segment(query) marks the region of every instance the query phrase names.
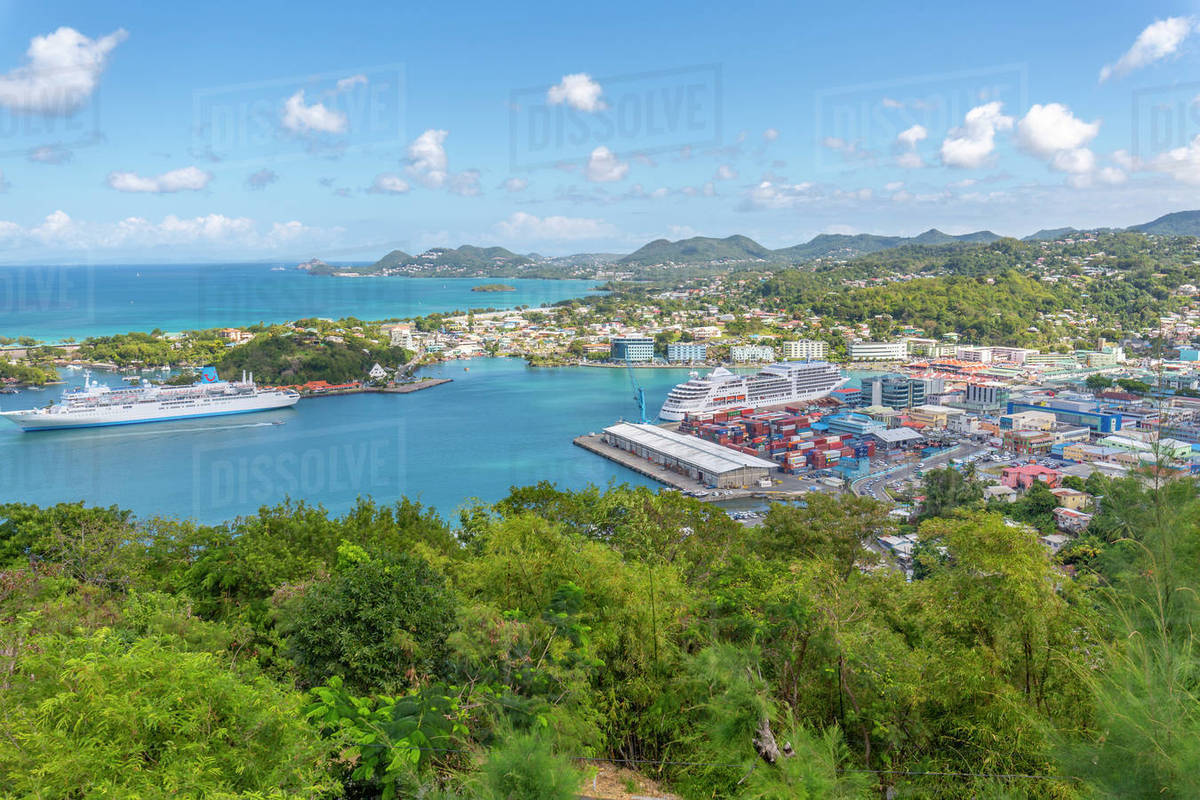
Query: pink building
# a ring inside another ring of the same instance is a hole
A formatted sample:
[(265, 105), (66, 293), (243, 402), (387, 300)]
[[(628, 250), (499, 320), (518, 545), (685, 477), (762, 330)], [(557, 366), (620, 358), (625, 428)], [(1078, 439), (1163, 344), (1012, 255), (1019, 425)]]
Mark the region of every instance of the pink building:
[(1051, 488), (1057, 488), (1060, 484), (1062, 476), (1060, 472), (1051, 468), (1036, 464), (1026, 464), (1022, 465), (1004, 468), (1001, 474), (1001, 484), (1014, 489), (1023, 490), (1028, 489), (1036, 481), (1044, 482)]

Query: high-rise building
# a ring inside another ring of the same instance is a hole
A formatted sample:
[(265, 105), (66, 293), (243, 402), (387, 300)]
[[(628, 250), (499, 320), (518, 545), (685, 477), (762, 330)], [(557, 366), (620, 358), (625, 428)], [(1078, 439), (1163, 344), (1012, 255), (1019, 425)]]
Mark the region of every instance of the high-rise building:
[(667, 345), (667, 360), (671, 362), (702, 362), (706, 360), (707, 356), (707, 345), (702, 344), (674, 342)]
[(872, 406), (884, 406), (896, 409), (907, 408), (925, 403), (926, 394), (925, 381), (914, 379), (901, 375), (881, 375), (862, 379), (862, 403)]
[(854, 361), (883, 361), (902, 360), (907, 357), (907, 346), (905, 342), (875, 342), (860, 341), (849, 343), (848, 348), (849, 360)]

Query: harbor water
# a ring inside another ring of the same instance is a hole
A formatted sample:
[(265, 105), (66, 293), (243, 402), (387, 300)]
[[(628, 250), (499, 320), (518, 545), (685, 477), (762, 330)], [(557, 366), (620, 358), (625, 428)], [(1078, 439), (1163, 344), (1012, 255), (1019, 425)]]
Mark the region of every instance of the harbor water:
[[(350, 508), (360, 494), (388, 503), (404, 495), (433, 506), (446, 516), (472, 498), (494, 503), (512, 487), (548, 479), (565, 489), (618, 482), (657, 486), (652, 481), (573, 445), (572, 438), (639, 415), (627, 370), (583, 367), (531, 368), (518, 359), (478, 359), (445, 363), (422, 371), (423, 376), (452, 378), (453, 382), (412, 394), (366, 394), (302, 399), (293, 410), (104, 428), (26, 433), (0, 419), (0, 502), (20, 501), (41, 504), (82, 501), (90, 505), (117, 505), (141, 516), (163, 515), (215, 522), (247, 514), (290, 497), (321, 505), (336, 513)], [(637, 369), (652, 417), (673, 385), (687, 378), (687, 369)], [(0, 396), (0, 409), (29, 408), (56, 400), (64, 386)], [(83, 383), (82, 372), (64, 373), (69, 386)], [(99, 374), (95, 377), (119, 385), (120, 376)]]

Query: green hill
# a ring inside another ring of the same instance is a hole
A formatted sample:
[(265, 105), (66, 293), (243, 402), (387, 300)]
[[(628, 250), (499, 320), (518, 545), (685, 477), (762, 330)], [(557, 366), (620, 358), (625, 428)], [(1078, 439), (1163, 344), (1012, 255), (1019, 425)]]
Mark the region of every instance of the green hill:
[(1055, 241), (1080, 231), (1072, 227), (1062, 227), (1064, 228), (1046, 229), (1042, 229), (1030, 235), (1023, 238), (1023, 241)]
[(412, 262), (414, 257), (401, 250), (393, 250), (371, 265), (370, 269), (382, 269), (395, 267)]
[(630, 254), (618, 260), (618, 264), (639, 265), (669, 263), (695, 263), (721, 261), (739, 261), (770, 260), (774, 254), (771, 250), (744, 236), (736, 235), (722, 239), (707, 237), (694, 237), (673, 242), (662, 238), (652, 241)]
[(1200, 236), (1200, 210), (1193, 210), (1169, 213), (1149, 222), (1129, 227), (1129, 230), (1149, 234), (1168, 236)]

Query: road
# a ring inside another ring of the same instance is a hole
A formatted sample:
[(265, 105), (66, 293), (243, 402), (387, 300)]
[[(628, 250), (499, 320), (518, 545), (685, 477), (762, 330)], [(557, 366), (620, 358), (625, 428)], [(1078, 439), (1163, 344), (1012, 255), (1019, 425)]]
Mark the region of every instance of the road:
[(971, 442), (967, 442), (915, 463), (907, 463), (882, 472), (869, 475), (854, 482), (851, 487), (854, 494), (861, 496), (868, 496), (884, 502), (892, 502), (884, 487), (889, 482), (909, 478), (918, 466), (923, 469), (944, 467), (952, 458), (962, 458), (988, 450), (986, 446)]

